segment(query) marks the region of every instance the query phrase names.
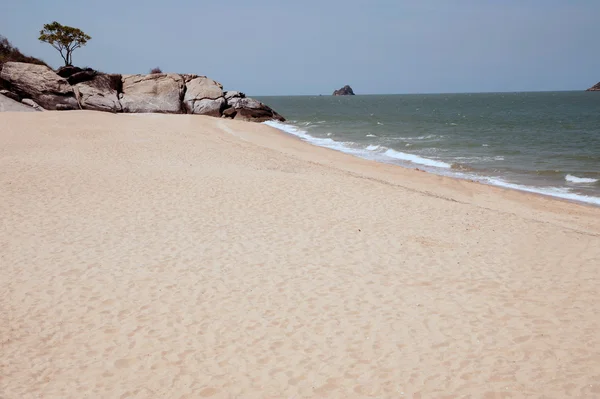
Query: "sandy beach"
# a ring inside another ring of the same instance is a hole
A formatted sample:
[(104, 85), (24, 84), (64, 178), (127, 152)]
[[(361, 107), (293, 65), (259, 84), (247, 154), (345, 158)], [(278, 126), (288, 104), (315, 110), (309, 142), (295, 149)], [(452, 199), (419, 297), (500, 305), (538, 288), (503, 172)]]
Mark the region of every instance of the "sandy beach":
[(0, 113), (0, 398), (458, 398), (600, 398), (600, 208), (380, 164), (310, 145), (264, 125), (192, 115), (118, 114), (79, 112)]

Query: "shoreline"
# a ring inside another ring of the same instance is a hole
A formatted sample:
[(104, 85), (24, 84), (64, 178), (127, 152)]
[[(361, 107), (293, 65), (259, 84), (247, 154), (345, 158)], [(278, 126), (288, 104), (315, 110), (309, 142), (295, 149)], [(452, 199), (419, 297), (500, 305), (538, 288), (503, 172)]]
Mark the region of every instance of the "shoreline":
[[(548, 191), (559, 190), (563, 188), (551, 186), (540, 187), (507, 181), (497, 177), (481, 174), (480, 171), (474, 169), (471, 175), (467, 172), (452, 172), (455, 166), (444, 161), (421, 157), (411, 153), (400, 152), (403, 156), (401, 162), (375, 157), (381, 153), (368, 154), (369, 147), (359, 151), (346, 146), (341, 142), (330, 139), (325, 139), (313, 136), (299, 127), (288, 122), (267, 121), (262, 123), (278, 130), (287, 135), (292, 136), (311, 145), (326, 148), (359, 158), (380, 163), (387, 164), (429, 173), (450, 178), (473, 182), (489, 186), (529, 193), (557, 199), (564, 201), (596, 207), (600, 207), (600, 197), (591, 196), (578, 193), (561, 192), (553, 194)], [(331, 146), (318, 144), (318, 141), (332, 140), (337, 145)], [(444, 164), (442, 168), (436, 168), (434, 164)], [(388, 147), (388, 151), (398, 152)], [(415, 162), (410, 158), (420, 160)], [(378, 148), (379, 144), (374, 146)]]
[(0, 395), (8, 399), (26, 397), (64, 398), (93, 397), (438, 397), (443, 395), (485, 397), (597, 397), (600, 393), (600, 304), (597, 299), (600, 276), (600, 208), (371, 161), (308, 143), (266, 125), (194, 115), (112, 114), (87, 111), (0, 114), (0, 218), (6, 234), (0, 235), (0, 302), (0, 335), (2, 339)]

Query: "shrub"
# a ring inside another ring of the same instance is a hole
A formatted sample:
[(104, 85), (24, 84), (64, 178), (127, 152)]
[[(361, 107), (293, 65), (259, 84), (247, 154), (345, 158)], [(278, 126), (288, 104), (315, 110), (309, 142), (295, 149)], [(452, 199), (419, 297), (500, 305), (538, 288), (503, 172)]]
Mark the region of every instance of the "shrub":
[(21, 53), (18, 48), (12, 46), (8, 39), (0, 35), (0, 70), (5, 62), (20, 62), (36, 64), (43, 65), (48, 65), (43, 61), (34, 57), (27, 56)]
[(163, 73), (161, 69), (158, 67), (156, 67), (150, 70), (150, 74), (159, 74)]

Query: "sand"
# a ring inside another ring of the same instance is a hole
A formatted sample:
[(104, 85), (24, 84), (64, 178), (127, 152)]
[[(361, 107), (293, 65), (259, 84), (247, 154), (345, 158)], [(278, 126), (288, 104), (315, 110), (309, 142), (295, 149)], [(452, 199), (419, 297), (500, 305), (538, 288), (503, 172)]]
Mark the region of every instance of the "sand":
[(0, 114), (0, 368), (0, 398), (313, 398), (437, 398), (600, 397), (600, 209), (367, 161), (309, 145), (264, 125), (187, 115), (119, 115), (79, 111)]

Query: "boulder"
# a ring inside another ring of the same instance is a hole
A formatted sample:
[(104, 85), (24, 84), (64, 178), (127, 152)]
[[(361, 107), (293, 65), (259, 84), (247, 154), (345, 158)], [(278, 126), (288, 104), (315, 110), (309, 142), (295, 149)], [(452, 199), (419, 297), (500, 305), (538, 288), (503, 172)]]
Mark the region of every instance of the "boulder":
[(217, 117), (221, 116), (222, 111), (226, 105), (225, 99), (222, 97), (215, 99), (202, 99), (195, 102), (191, 113), (199, 115), (204, 115)]
[(32, 108), (36, 111), (45, 111), (45, 109), (40, 106), (34, 101), (30, 99), (24, 99), (23, 98), (22, 103)]
[(14, 62), (6, 62), (0, 74), (0, 80), (4, 81), (10, 87), (10, 91), (17, 94), (22, 98), (30, 98), (46, 109), (55, 110), (59, 104), (77, 109), (78, 106), (74, 91), (67, 81), (52, 71), (49, 67), (42, 65)]
[(93, 79), (98, 73), (98, 72), (92, 69), (88, 68), (88, 69), (83, 70), (72, 75), (67, 78), (67, 80), (71, 85), (75, 85), (79, 83), (89, 81)]
[(585, 91), (600, 91), (600, 82), (590, 88)]
[(283, 117), (266, 105), (252, 98), (247, 98), (235, 97), (228, 100), (227, 105), (235, 109), (236, 113), (234, 118), (237, 119), (258, 122), (263, 122), (269, 120), (273, 120), (286, 121)]
[(101, 74), (96, 76), (91, 80), (76, 84), (75, 89), (79, 103), (82, 109), (110, 112), (122, 112), (122, 107), (118, 97), (118, 87), (115, 87), (115, 79), (110, 75)]
[(151, 74), (147, 75), (122, 75), (122, 92), (120, 95), (120, 101), (122, 106), (123, 112), (132, 113), (148, 113), (152, 112), (163, 113), (182, 113), (182, 105), (181, 101), (183, 96), (185, 84), (184, 80), (179, 74)]
[(244, 98), (247, 96), (243, 93), (238, 91), (226, 91), (224, 95), (225, 99), (228, 100), (229, 100), (233, 98)]
[(10, 98), (0, 94), (0, 112), (35, 112), (35, 110), (29, 106), (20, 103)]
[(222, 113), (222, 117), (229, 118), (234, 118), (237, 113), (237, 111), (232, 107), (225, 109)]
[(338, 90), (335, 90), (333, 93), (334, 96), (349, 95), (355, 95), (355, 94), (352, 89), (349, 85), (345, 85), (345, 86)]
[(64, 78), (67, 78), (71, 76), (76, 73), (83, 71), (83, 69), (75, 66), (70, 65), (68, 66), (63, 66), (57, 69), (56, 72), (58, 75)]
[(63, 111), (76, 110), (80, 109), (78, 104), (77, 107), (75, 107), (71, 105), (67, 104), (57, 104), (56, 106), (56, 110), (59, 111)]
[(185, 86), (186, 88), (183, 100), (184, 107), (188, 113), (215, 116), (220, 116), (222, 110), (226, 104), (221, 84), (211, 79), (204, 77), (196, 77), (186, 81)]

